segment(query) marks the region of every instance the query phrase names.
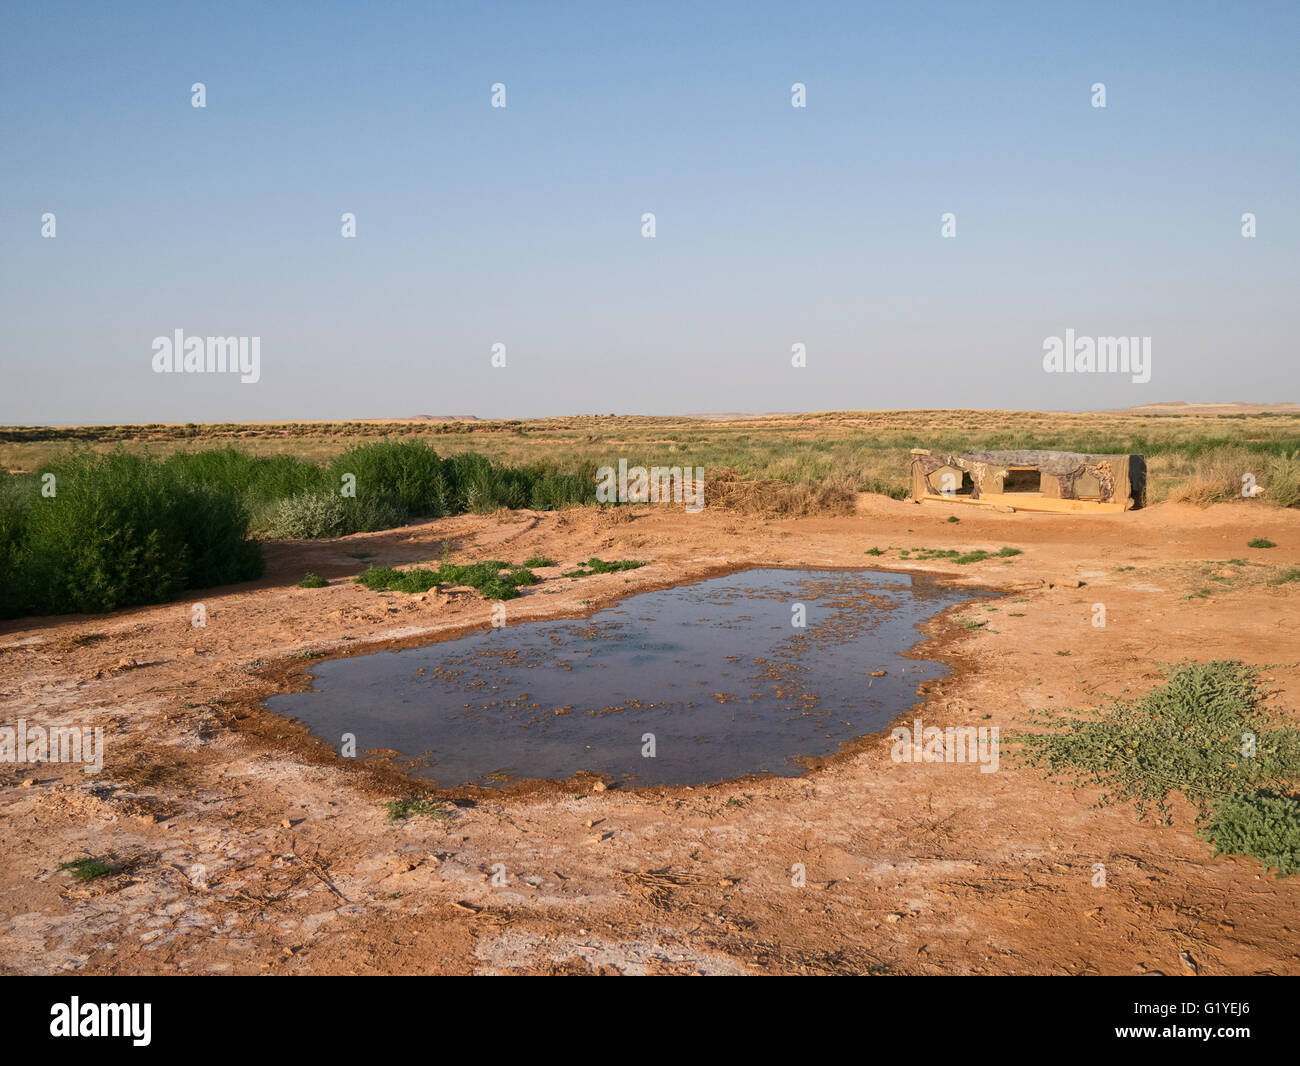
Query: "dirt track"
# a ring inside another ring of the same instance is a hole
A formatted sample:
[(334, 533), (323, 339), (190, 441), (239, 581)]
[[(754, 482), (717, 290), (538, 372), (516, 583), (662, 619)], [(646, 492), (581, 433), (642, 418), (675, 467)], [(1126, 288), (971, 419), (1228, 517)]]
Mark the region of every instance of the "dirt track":
[[(856, 517), (777, 521), (646, 508), (629, 523), (592, 510), (451, 519), (338, 541), (269, 545), (267, 578), (252, 585), (102, 617), (11, 622), (0, 625), (0, 723), (105, 725), (107, 756), (98, 776), (67, 765), (0, 765), (0, 967), (9, 972), (693, 972), (1188, 973), (1187, 952), (1201, 974), (1300, 973), (1300, 877), (1277, 881), (1250, 859), (1213, 858), (1180, 805), (1172, 827), (1137, 822), (1129, 808), (1091, 809), (1097, 794), (1046, 782), (1005, 757), (997, 774), (963, 764), (893, 764), (885, 737), (869, 741), (804, 778), (751, 780), (695, 789), (595, 790), (590, 783), (466, 796), (451, 819), (389, 822), (380, 802), (410, 788), (390, 773), (337, 759), (301, 729), (258, 709), (260, 699), (301, 680), (302, 652), (350, 653), (487, 625), (490, 606), (475, 594), (381, 597), (345, 580), (364, 566), (347, 553), (372, 550), (391, 563), (437, 560), (445, 542), (457, 561), (545, 552), (568, 566), (592, 555), (652, 560), (637, 572), (546, 582), (510, 604), (510, 622), (583, 612), (632, 592), (754, 564), (869, 566), (950, 573), (954, 581), (1003, 587), (1044, 580), (970, 612), (991, 625), (966, 631), (944, 617), (930, 625), (927, 653), (951, 665), (918, 710), (926, 723), (1025, 726), (1038, 707), (1092, 705), (1158, 683), (1164, 663), (1231, 656), (1262, 667), (1279, 706), (1300, 714), (1300, 583), (1221, 582), (1211, 599), (1185, 598), (1209, 583), (1201, 564), (1233, 558), (1300, 565), (1300, 514), (1242, 503), (1200, 510), (1168, 505), (1121, 516), (1008, 515), (863, 497)], [(961, 567), (864, 555), (869, 547), (1019, 548), (1023, 555)], [(119, 874), (81, 885), (57, 866), (89, 853), (122, 867)], [(293, 586), (307, 569), (337, 581), (318, 591)], [(191, 602), (206, 604), (207, 627), (191, 628)], [(1108, 628), (1090, 625), (1095, 602), (1106, 604)], [(791, 886), (793, 864), (806, 865), (807, 887)], [(1246, 549), (1258, 535), (1279, 543), (1272, 551)], [(1093, 888), (1095, 863), (1105, 864), (1107, 887)], [(496, 863), (506, 866), (506, 888), (490, 881)]]

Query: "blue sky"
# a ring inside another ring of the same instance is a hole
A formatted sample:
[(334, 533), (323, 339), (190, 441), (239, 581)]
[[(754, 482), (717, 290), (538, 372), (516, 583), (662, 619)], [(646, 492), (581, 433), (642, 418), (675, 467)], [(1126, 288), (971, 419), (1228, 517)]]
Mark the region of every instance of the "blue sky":
[[(1168, 400), (1300, 400), (1297, 181), (1300, 170), (1300, 4), (1281, 4), (404, 4), (22, 5), (5, 0), (0, 28), (0, 424), (391, 417), (420, 413), (523, 417), (585, 412), (660, 413), (942, 407), (1093, 408)], [(187, 334), (261, 337), (261, 380), (152, 372), (152, 339), (179, 329)], [(1080, 335), (1152, 337), (1152, 381), (1140, 386), (1123, 375), (1044, 374), (1043, 341), (1070, 328)], [(357, 239), (340, 237), (341, 213), (356, 213)], [(942, 213), (956, 213), (957, 238), (940, 237)], [(807, 85), (807, 108), (790, 107), (792, 83)], [(494, 82), (506, 84), (508, 107), (489, 106)], [(1092, 83), (1106, 84), (1107, 108), (1090, 106)], [(191, 107), (192, 83), (206, 84), (207, 108)], [(1257, 215), (1258, 236), (1241, 237), (1242, 213)], [(807, 345), (808, 366), (790, 366), (793, 343)], [(641, 237), (642, 213), (656, 214), (656, 238)], [(57, 237), (41, 237), (43, 213), (56, 213)], [(496, 342), (508, 348), (505, 368), (489, 365)]]

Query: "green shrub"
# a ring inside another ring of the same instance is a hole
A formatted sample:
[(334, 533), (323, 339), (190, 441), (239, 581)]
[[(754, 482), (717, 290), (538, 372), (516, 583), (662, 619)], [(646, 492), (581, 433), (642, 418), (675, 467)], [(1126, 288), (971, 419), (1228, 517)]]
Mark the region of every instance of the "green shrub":
[(27, 483), (26, 501), (13, 500), (14, 484), (7, 485), (0, 521), (0, 574), (4, 579), (0, 610), (7, 618), (29, 613), (101, 612), (172, 598), (184, 590), (246, 580), (261, 575), (263, 563), (259, 545), (247, 539), (248, 515), (238, 498), (225, 490), (195, 485), (162, 464), (119, 451), (100, 456), (78, 451), (53, 465), (55, 495), (42, 497), (37, 478)]
[(1205, 823), (1198, 831), (1199, 835), (1214, 842), (1214, 855), (1229, 854), (1250, 856), (1259, 860), (1265, 869), (1277, 869), (1279, 878), (1300, 871), (1300, 803), (1290, 797), (1260, 792), (1253, 794), (1228, 796), (1214, 805)]
[(36, 478), (10, 475), (0, 471), (0, 617), (14, 617), (24, 612), (24, 590), (25, 576), (31, 564), (26, 552), (28, 512), (32, 504), (39, 496), (39, 484)]
[(377, 494), (354, 497), (344, 497), (334, 492), (317, 492), (299, 495), (275, 502), (266, 511), (261, 521), (265, 530), (276, 539), (315, 539), (336, 537), (391, 528), (403, 524), (408, 516), (400, 504)]
[(564, 475), (539, 464), (517, 467), (498, 464), (477, 453), (467, 452), (443, 459), (423, 440), (386, 440), (353, 447), (338, 457), (330, 467), (332, 483), (338, 485), (345, 473), (355, 475), (358, 500), (374, 493), (392, 499), (413, 515), (432, 517), (468, 512), (485, 513), (501, 508), (557, 509), (594, 501), (594, 468)]
[(289, 455), (258, 457), (229, 446), (197, 452), (176, 452), (164, 461), (164, 467), (184, 481), (210, 488), (223, 490), (240, 499), (252, 513), (271, 501), (311, 492), (337, 491), (339, 485), (328, 481), (327, 472), (315, 464)]
[(328, 586), (328, 581), (313, 573), (309, 572), (305, 576), (298, 584), (298, 587), (312, 589), (322, 588)]
[(357, 500), (364, 500), (372, 496), (383, 496), (413, 515), (435, 517), (458, 512), (464, 508), (456, 506), (446, 464), (426, 442), (415, 440), (385, 440), (351, 447), (331, 463), (330, 476), (336, 493), (346, 474), (354, 475)]
[(1276, 547), (1276, 543), (1266, 538), (1255, 538), (1249, 541), (1247, 546), (1256, 549), (1266, 549)]

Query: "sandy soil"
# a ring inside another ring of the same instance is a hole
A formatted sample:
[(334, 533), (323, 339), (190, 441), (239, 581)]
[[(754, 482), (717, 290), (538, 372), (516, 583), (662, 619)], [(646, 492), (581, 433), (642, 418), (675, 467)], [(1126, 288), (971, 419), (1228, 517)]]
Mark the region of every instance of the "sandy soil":
[[(756, 564), (905, 567), (863, 554), (868, 547), (1022, 548), (1022, 556), (961, 567), (935, 563), (909, 566), (1007, 590), (1004, 600), (951, 610), (928, 625), (926, 652), (952, 669), (917, 699), (925, 723), (1026, 726), (1036, 708), (1091, 705), (1159, 682), (1164, 663), (1235, 656), (1262, 668), (1280, 708), (1300, 709), (1300, 583), (1222, 582), (1211, 599), (1184, 597), (1207, 584), (1203, 563), (1243, 557), (1271, 564), (1300, 563), (1300, 514), (1241, 503), (1202, 510), (1166, 505), (1123, 516), (1079, 517), (958, 511), (863, 496), (856, 517), (777, 521), (649, 508), (628, 522), (590, 511), (458, 518), (332, 542), (271, 544), (265, 580), (110, 616), (16, 621), (0, 626), (0, 723), (104, 725), (108, 755), (98, 776), (68, 765), (0, 765), (0, 967), (9, 972), (167, 973), (650, 972), (683, 973), (1300, 973), (1300, 877), (1275, 880), (1250, 859), (1213, 858), (1181, 806), (1171, 827), (1138, 822), (1129, 808), (1092, 809), (1098, 795), (1048, 782), (1005, 757), (997, 774), (966, 764), (894, 764), (885, 737), (871, 738), (800, 779), (750, 779), (708, 787), (600, 790), (595, 780), (459, 794), (451, 818), (390, 822), (381, 803), (412, 788), (383, 764), (340, 759), (300, 728), (260, 709), (265, 696), (304, 683), (302, 653), (353, 654), (487, 626), (490, 606), (470, 591), (418, 598), (373, 594), (347, 580), (364, 565), (347, 553), (382, 550), (385, 561), (435, 561), (447, 543), (456, 561), (544, 552), (569, 566), (592, 555), (653, 560), (635, 573), (547, 581), (510, 604), (510, 621), (583, 613), (634, 592)], [(80, 883), (58, 865), (89, 853), (116, 864), (118, 874)], [(293, 586), (307, 569), (333, 580), (326, 590)], [(966, 609), (991, 625), (967, 631), (951, 620)], [(191, 627), (191, 602), (205, 603), (207, 627)], [(1090, 625), (1096, 602), (1107, 605), (1108, 628)], [(1245, 548), (1258, 535), (1279, 543), (1269, 552)], [(793, 864), (806, 866), (807, 886), (792, 886)], [(1105, 864), (1106, 887), (1093, 887), (1095, 863)]]

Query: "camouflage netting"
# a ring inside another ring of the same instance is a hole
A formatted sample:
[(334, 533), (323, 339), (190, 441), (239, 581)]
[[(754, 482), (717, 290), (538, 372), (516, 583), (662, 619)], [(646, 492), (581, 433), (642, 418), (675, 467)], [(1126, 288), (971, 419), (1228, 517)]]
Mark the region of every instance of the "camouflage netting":
[(975, 451), (961, 454), (961, 458), (995, 467), (1033, 467), (1053, 476), (1062, 476), (1071, 474), (1083, 467), (1097, 465), (1100, 461), (1114, 457), (1058, 451), (1038, 450), (1017, 450), (1013, 451)]

